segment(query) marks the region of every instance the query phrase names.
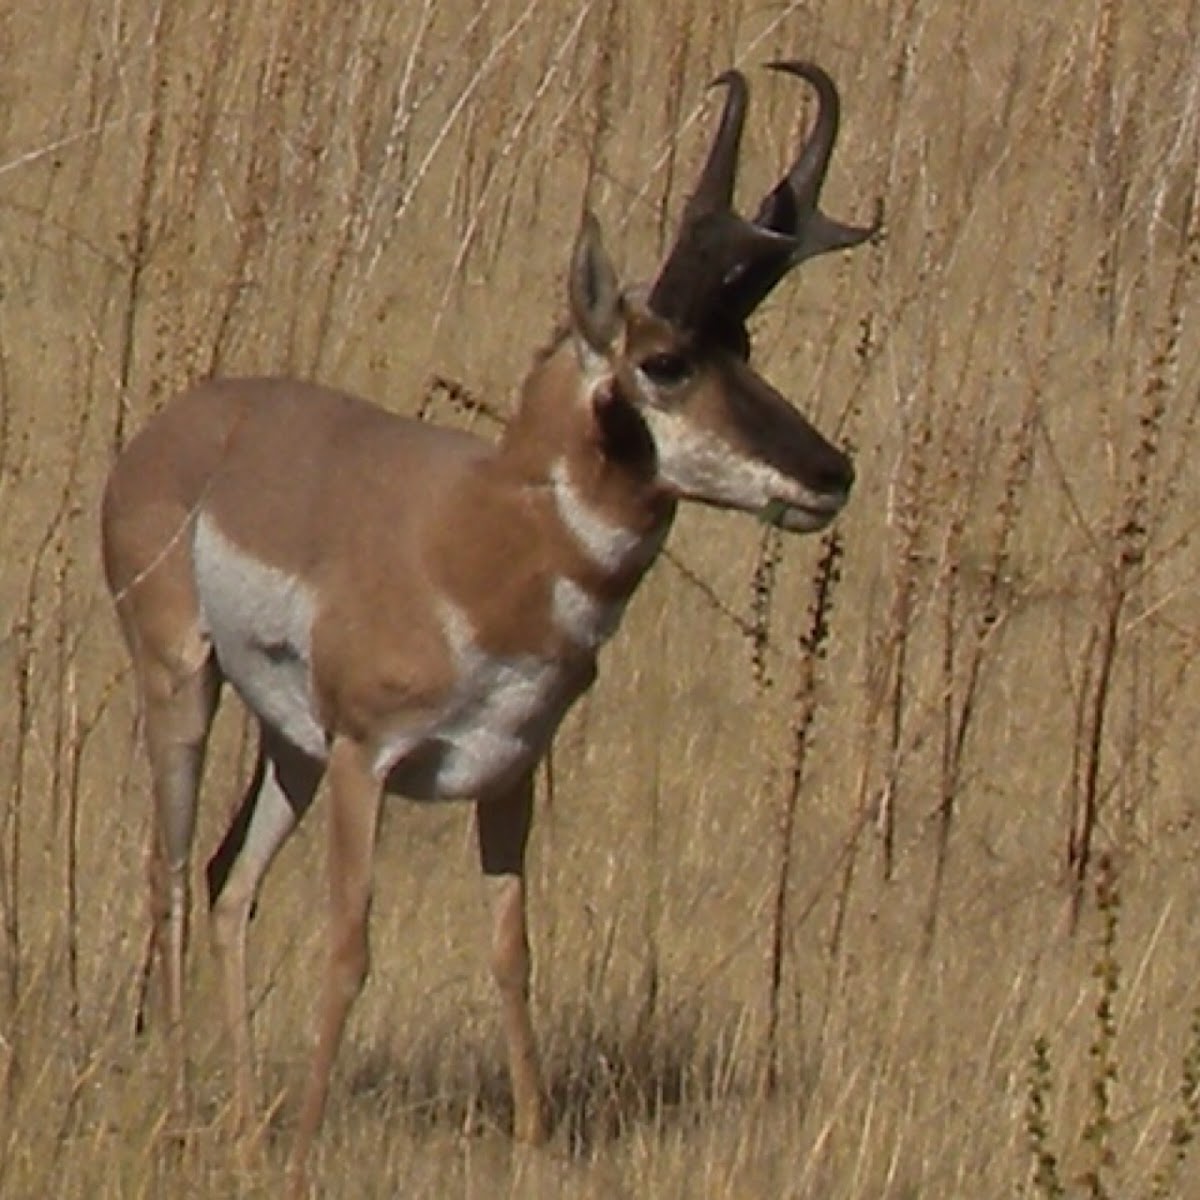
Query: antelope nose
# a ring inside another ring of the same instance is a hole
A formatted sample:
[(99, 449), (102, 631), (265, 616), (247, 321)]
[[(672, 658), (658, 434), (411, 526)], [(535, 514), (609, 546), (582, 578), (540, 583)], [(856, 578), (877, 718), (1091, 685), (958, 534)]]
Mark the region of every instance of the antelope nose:
[(831, 453), (818, 464), (813, 477), (815, 488), (824, 494), (845, 499), (851, 490), (855, 480), (855, 471), (852, 461), (843, 453), (830, 447)]

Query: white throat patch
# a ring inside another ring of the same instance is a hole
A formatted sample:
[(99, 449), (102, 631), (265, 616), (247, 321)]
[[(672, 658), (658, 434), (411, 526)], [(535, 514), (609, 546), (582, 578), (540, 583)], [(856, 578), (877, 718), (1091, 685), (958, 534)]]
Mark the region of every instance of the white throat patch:
[(574, 581), (566, 577), (555, 580), (553, 594), (552, 609), (555, 626), (570, 642), (583, 649), (594, 652), (610, 638), (617, 628), (625, 608), (624, 601), (616, 602), (602, 600)]
[(568, 466), (563, 458), (553, 464), (550, 474), (553, 494), (558, 514), (564, 526), (592, 563), (611, 574), (637, 562), (648, 562), (658, 551), (666, 531), (665, 525), (648, 536), (641, 535), (613, 521), (587, 504), (571, 479)]

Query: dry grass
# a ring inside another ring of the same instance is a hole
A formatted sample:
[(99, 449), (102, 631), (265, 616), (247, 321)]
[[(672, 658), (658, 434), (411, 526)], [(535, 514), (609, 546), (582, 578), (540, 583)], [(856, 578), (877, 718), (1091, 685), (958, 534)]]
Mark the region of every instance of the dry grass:
[[(755, 342), (765, 372), (856, 450), (861, 481), (834, 555), (815, 542), (763, 547), (745, 519), (688, 513), (606, 659), (603, 679), (562, 730), (533, 851), (536, 997), (560, 1123), (549, 1151), (526, 1159), (511, 1149), (465, 809), (390, 811), (381, 846), (373, 974), (345, 1052), (318, 1168), (329, 1196), (1004, 1197), (1014, 1195), (1200, 1196), (1186, 1170), (1170, 1175), (1198, 988), (1198, 567), (1200, 4), (976, 5), (963, 0), (700, 6), (518, 0), (168, 5), (113, 3), (7, 6), (0, 24), (0, 761), (0, 1193), (7, 1197), (276, 1194), (323, 944), (311, 882), (322, 854), (319, 815), (282, 858), (254, 926), (256, 1028), (273, 1116), (262, 1156), (237, 1158), (221, 1124), (228, 1083), (208, 955), (193, 954), (195, 1126), (183, 1143), (164, 1135), (167, 1099), (160, 1039), (130, 1032), (145, 927), (141, 886), (148, 797), (126, 668), (99, 580), (95, 511), (114, 448), (182, 382), (213, 370), (312, 374), (416, 412), (436, 372), (505, 407), (529, 355), (559, 314), (567, 249), (585, 193), (626, 265), (649, 272), (698, 159), (709, 117), (703, 85), (723, 65), (804, 53), (828, 65), (844, 87), (845, 131), (828, 190), (833, 211), (862, 219), (883, 202), (887, 239), (849, 258), (813, 264), (774, 301)], [(796, 88), (758, 76), (745, 168), (747, 194), (767, 181), (801, 128)], [(230, 709), (211, 765), (203, 847), (210, 846), (246, 765), (241, 717)], [(1090, 898), (1102, 854), (1119, 883), (1120, 924)], [(475, 423), (440, 389), (431, 416)]]

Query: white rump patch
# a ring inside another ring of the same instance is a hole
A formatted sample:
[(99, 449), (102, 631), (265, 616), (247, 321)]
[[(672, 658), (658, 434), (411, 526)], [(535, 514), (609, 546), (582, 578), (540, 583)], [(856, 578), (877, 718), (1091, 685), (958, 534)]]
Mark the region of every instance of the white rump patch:
[(311, 676), (311, 638), (316, 602), (310, 585), (278, 568), (263, 563), (233, 544), (203, 512), (195, 524), (193, 555), (201, 613), (223, 672), (253, 712), (294, 746), (320, 761), (326, 759), (326, 736), (318, 721)]
[(565, 460), (560, 459), (553, 464), (550, 472), (554, 498), (560, 519), (573, 538), (592, 562), (606, 571), (615, 572), (636, 562), (647, 562), (658, 552), (667, 528), (665, 524), (646, 537), (613, 521), (586, 503), (570, 478), (569, 469)]

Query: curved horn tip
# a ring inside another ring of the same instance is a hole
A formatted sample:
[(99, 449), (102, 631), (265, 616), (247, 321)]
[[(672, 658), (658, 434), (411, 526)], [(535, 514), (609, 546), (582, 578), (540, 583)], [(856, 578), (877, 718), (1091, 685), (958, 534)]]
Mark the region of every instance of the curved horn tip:
[(729, 68), (710, 81), (708, 88), (714, 88), (720, 86), (725, 86), (743, 89), (747, 87), (745, 75), (739, 70), (735, 68)]
[(820, 65), (810, 60), (800, 59), (781, 60), (773, 60), (763, 64), (763, 68), (812, 80), (819, 79), (833, 83), (832, 76)]

